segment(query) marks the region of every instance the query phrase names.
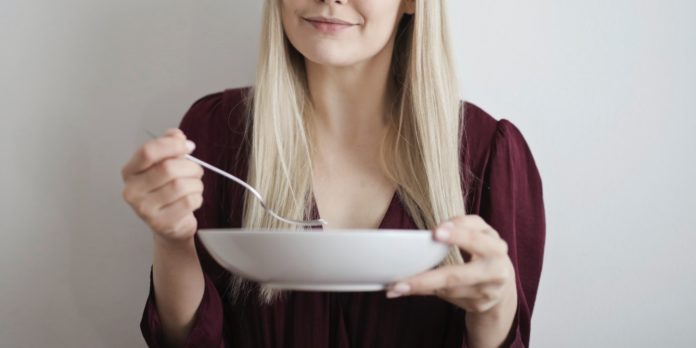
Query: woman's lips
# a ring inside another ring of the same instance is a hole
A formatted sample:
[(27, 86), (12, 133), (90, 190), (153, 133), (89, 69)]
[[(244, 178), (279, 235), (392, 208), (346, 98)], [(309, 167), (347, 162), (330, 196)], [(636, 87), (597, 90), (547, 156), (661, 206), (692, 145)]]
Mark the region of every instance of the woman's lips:
[(308, 22), (316, 29), (323, 32), (330, 33), (336, 33), (351, 27), (355, 25), (342, 21), (329, 19), (311, 18), (303, 18)]

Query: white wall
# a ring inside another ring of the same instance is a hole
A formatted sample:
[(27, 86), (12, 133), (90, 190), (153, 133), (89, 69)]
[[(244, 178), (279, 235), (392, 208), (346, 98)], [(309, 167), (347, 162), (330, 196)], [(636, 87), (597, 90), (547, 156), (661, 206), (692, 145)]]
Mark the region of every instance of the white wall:
[[(694, 161), (696, 116), (689, 103), (696, 95), (696, 27), (690, 15), (696, 12), (694, 1), (534, 1), (520, 2), (491, 0), (483, 2), (450, 1), (464, 96), (496, 116), (510, 119), (522, 130), (534, 153), (544, 181), (548, 226), (546, 261), (533, 324), (532, 345), (542, 347), (693, 346), (696, 342), (690, 312), (696, 311), (696, 273), (689, 268), (696, 259), (688, 248), (696, 242), (693, 232), (696, 190), (689, 180), (696, 176)], [(138, 144), (146, 139), (141, 129), (159, 130), (176, 125), (193, 100), (207, 93), (251, 83), (257, 44), (260, 1), (89, 1), (3, 0), (0, 4), (0, 123), (2, 152), (0, 223), (0, 342), (1, 346), (122, 347), (144, 346), (138, 326), (146, 294), (150, 257), (150, 238), (146, 228), (121, 200), (120, 168)]]

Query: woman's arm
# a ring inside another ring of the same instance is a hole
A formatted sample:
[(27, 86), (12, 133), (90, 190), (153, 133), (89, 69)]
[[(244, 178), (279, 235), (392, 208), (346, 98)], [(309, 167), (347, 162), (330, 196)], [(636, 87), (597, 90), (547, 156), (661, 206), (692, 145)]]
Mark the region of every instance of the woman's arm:
[(155, 237), (154, 245), (153, 276), (155, 299), (161, 322), (163, 334), (163, 339), (167, 346), (178, 347), (182, 346), (193, 325), (195, 314), (201, 302), (205, 288), (204, 275), (196, 251), (194, 239), (174, 243)]
[(514, 317), (517, 309), (517, 293), (513, 284), (507, 292), (507, 294), (499, 305), (483, 313), (467, 312), (465, 319), (468, 335), (468, 339), (467, 343), (469, 348), (480, 347), (500, 347), (508, 336), (514, 321)]
[[(223, 302), (215, 281), (221, 281), (219, 271), (213, 264), (194, 232), (199, 229), (225, 227), (224, 212), (231, 210), (221, 201), (224, 189), (220, 187), (218, 176), (204, 175), (202, 180), (204, 188), (201, 208), (194, 211), (194, 216), (186, 230), (190, 232), (190, 238), (180, 238), (177, 242), (155, 238), (149, 294), (140, 324), (143, 336), (149, 347), (169, 347), (173, 346), (200, 347), (225, 347)], [(196, 145), (193, 155), (220, 166), (223, 159), (218, 156), (218, 152), (225, 152), (213, 146), (228, 129), (229, 108), (223, 107), (224, 94), (221, 92), (208, 95), (196, 101), (191, 107), (181, 121), (180, 128)]]
[(454, 218), (440, 225), (434, 232), (434, 239), (456, 246), (471, 255), (470, 261), (463, 264), (443, 266), (437, 269), (425, 272), (395, 284), (388, 293), (387, 297), (397, 297), (405, 294), (414, 295), (435, 295), (461, 308), (466, 310), (466, 348), (491, 348), (503, 346), (511, 330), (517, 308), (516, 276), (513, 264), (508, 255), (508, 243), (478, 215), (466, 215)]
[[(393, 297), (416, 294), (425, 295), (436, 295), (466, 310), (466, 347), (527, 347), (529, 343), (531, 318), (542, 269), (546, 229), (542, 182), (532, 154), (523, 136), (513, 124), (506, 120), (500, 120), (497, 126), (483, 173), (484, 182), (480, 205), (480, 216), (470, 215), (455, 218), (440, 225), (435, 234), (436, 239), (456, 246), (471, 256), (471, 260), (463, 265), (445, 266), (410, 278), (392, 286), (387, 296)], [(440, 229), (446, 230), (444, 237), (439, 233)]]

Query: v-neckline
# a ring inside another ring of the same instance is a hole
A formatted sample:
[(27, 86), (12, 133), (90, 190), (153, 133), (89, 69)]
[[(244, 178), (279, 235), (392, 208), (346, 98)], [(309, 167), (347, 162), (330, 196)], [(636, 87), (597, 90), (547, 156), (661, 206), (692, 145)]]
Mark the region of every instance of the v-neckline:
[[(396, 204), (398, 200), (398, 190), (395, 190), (389, 203), (382, 217), (377, 229), (384, 229), (389, 216), (392, 214)], [(314, 194), (311, 194), (311, 203), (310, 214), (309, 219), (319, 219), (321, 218), (319, 213), (318, 208)], [(324, 228), (320, 226), (316, 226), (313, 228), (320, 229)]]

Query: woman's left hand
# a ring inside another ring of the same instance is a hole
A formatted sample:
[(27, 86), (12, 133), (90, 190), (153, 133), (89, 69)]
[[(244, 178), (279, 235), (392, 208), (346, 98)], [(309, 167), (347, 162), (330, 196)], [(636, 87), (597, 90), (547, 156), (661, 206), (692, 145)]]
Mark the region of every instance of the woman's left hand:
[(442, 224), (433, 232), (435, 240), (456, 246), (470, 255), (470, 261), (463, 264), (445, 266), (414, 276), (391, 285), (388, 290), (387, 297), (392, 298), (408, 295), (435, 295), (469, 312), (480, 313), (486, 312), (505, 302), (516, 301), (515, 270), (509, 257), (507, 244), (479, 215), (465, 215), (453, 219)]

